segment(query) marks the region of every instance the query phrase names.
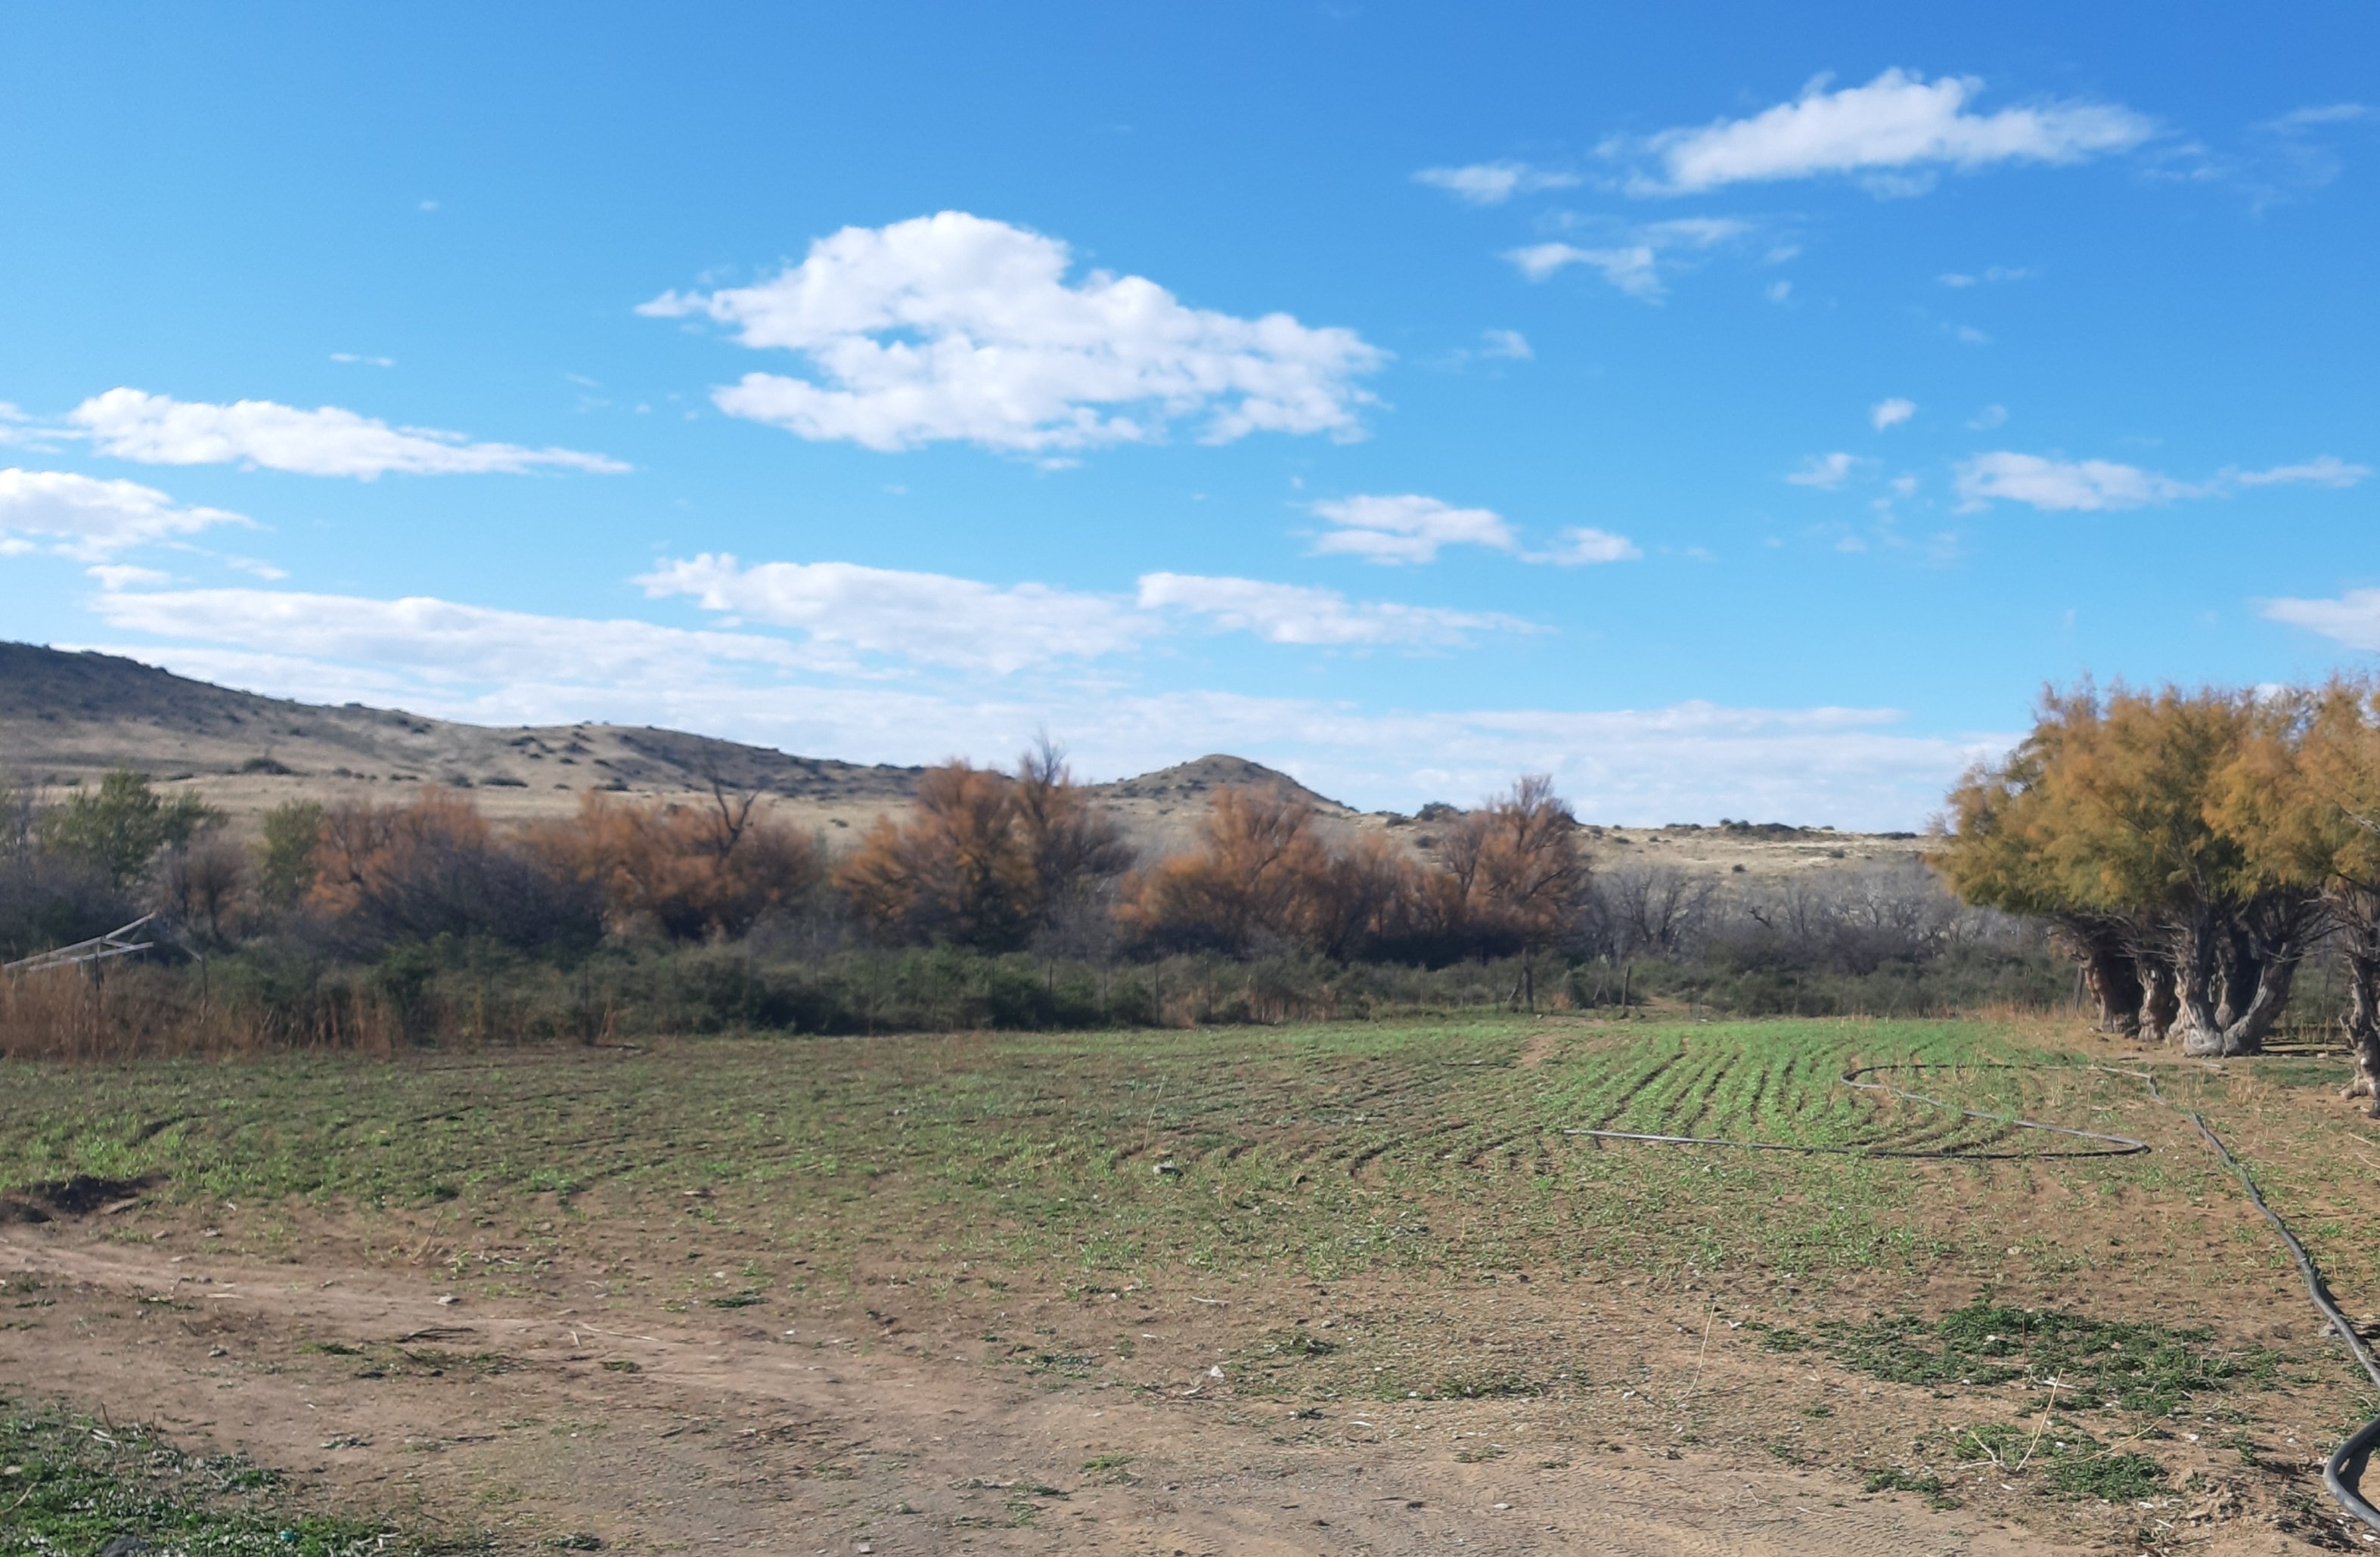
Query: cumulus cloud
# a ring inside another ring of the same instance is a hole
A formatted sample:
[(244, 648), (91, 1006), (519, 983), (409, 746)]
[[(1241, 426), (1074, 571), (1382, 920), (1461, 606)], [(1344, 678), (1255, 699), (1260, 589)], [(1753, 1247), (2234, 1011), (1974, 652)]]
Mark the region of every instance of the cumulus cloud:
[(1312, 550), (1318, 554), (1351, 554), (1379, 564), (1427, 563), (1434, 561), (1441, 545), (1473, 544), (1508, 552), (1517, 550), (1517, 540), (1508, 523), (1498, 513), (1483, 508), (1456, 508), (1435, 497), (1406, 494), (1354, 496), (1315, 503), (1311, 509), (1335, 527), (1318, 538)]
[(1914, 403), (1905, 398), (1890, 397), (1880, 402), (1871, 408), (1870, 417), (1872, 426), (1879, 432), (1907, 421), (1912, 418), (1918, 408)]
[(1453, 166), (1424, 168), (1413, 175), (1415, 181), (1439, 189), (1470, 204), (1486, 205), (1500, 204), (1517, 194), (1576, 186), (1582, 181), (1574, 175), (1539, 168), (1522, 162), (1504, 161)]
[(1683, 262), (1680, 257), (1731, 241), (1750, 231), (1747, 223), (1727, 218), (1689, 218), (1665, 222), (1635, 225), (1618, 230), (1614, 240), (1587, 246), (1557, 240), (1521, 247), (1504, 254), (1529, 281), (1543, 281), (1572, 266), (1586, 266), (1624, 293), (1649, 302), (1658, 302), (1666, 294), (1662, 269)]
[(1400, 644), (1452, 646), (1463, 643), (1474, 631), (1533, 631), (1532, 625), (1509, 615), (1385, 602), (1354, 602), (1334, 590), (1236, 578), (1154, 573), (1140, 578), (1137, 601), (1144, 609), (1180, 611), (1205, 618), (1215, 630), (1248, 632), (1272, 643), (1340, 647)]
[(236, 463), (303, 474), (372, 479), (390, 473), (423, 475), (523, 472), (544, 467), (617, 474), (630, 468), (606, 456), (557, 448), (534, 449), (506, 444), (469, 442), (464, 435), (428, 428), (396, 427), (334, 406), (307, 410), (269, 401), (246, 400), (226, 404), (182, 401), (123, 386), (86, 400), (67, 418), (102, 455), (142, 463), (181, 465)]
[(1936, 168), (1969, 171), (2005, 163), (2070, 164), (2138, 146), (2155, 132), (2151, 120), (2119, 105), (2081, 101), (2051, 102), (1978, 114), (1969, 107), (1985, 84), (1977, 79), (1944, 77), (1928, 83), (1921, 75), (1893, 68), (1865, 85), (1828, 91), (1826, 77), (1812, 82), (1799, 97), (1748, 117), (1667, 130), (1635, 145), (1616, 144), (1609, 150), (1649, 156), (1655, 171), (1639, 176), (1633, 186), (1639, 193), (1688, 194), (1743, 182), (1784, 180), (1834, 174), (1862, 175), (1881, 193), (1918, 193)]
[(1590, 566), (1640, 560), (1643, 554), (1641, 549), (1625, 536), (1589, 527), (1572, 527), (1564, 529), (1551, 550), (1529, 559), (1564, 566)]
[(2302, 463), (2254, 471), (2228, 468), (2204, 481), (2185, 481), (2127, 464), (2099, 459), (2070, 460), (2007, 451), (1996, 451), (1973, 456), (1957, 467), (1955, 483), (1963, 512), (1979, 510), (1997, 501), (2019, 502), (2045, 511), (2111, 511), (2168, 504), (2175, 501), (2226, 495), (2241, 489), (2290, 484), (2311, 484), (2337, 488), (2350, 487), (2372, 474), (2369, 468), (2325, 455)]
[(932, 663), (1006, 674), (1056, 660), (1094, 658), (1135, 646), (1155, 626), (1121, 599), (1028, 583), (1006, 587), (941, 574), (882, 569), (839, 562), (740, 565), (733, 555), (705, 553), (690, 559), (669, 561), (637, 580), (651, 597), (692, 596), (704, 609), (805, 630), (815, 642)]
[(1221, 443), (1259, 432), (1360, 436), (1359, 408), (1374, 399), (1356, 383), (1387, 358), (1347, 328), (1309, 327), (1282, 312), (1252, 319), (1188, 307), (1150, 279), (1095, 270), (1070, 283), (1073, 256), (1064, 242), (1009, 224), (948, 211), (878, 228), (848, 227), (813, 243), (803, 262), (756, 286), (701, 293), (668, 292), (638, 308), (648, 317), (703, 317), (732, 327), (743, 346), (792, 352), (807, 360), (810, 378), (757, 371), (712, 394), (721, 410), (820, 441), (849, 441), (885, 452), (956, 440), (1008, 451), (1042, 452), (1156, 439), (1175, 420), (1197, 419), (1204, 440)]
[(2268, 619), (2306, 628), (2353, 649), (2368, 652), (2380, 652), (2380, 589), (2350, 590), (2334, 599), (2275, 599), (2258, 602), (2259, 614)]
[(1830, 492), (1840, 488), (1856, 468), (1867, 462), (1847, 452), (1834, 452), (1808, 457), (1801, 467), (1783, 478), (1790, 483)]
[(74, 473), (0, 468), (0, 552), (41, 549), (97, 562), (127, 548), (183, 536), (220, 525), (248, 525), (251, 522), (238, 515), (215, 508), (176, 506), (167, 493), (127, 480), (96, 479)]

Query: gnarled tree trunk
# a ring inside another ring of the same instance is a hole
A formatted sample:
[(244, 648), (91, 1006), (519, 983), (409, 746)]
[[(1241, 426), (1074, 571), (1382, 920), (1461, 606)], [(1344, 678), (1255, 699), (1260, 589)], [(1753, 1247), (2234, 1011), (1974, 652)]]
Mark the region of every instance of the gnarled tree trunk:
[(2057, 940), (2078, 965), (2085, 987), (2097, 1007), (2096, 1030), (2131, 1035), (2139, 1029), (2143, 993), (2125, 926), (2121, 920), (2093, 915), (2061, 916), (2057, 922)]
[(2175, 968), (2170, 957), (2153, 952), (2143, 952), (2135, 961), (2135, 979), (2142, 991), (2136, 1025), (2137, 1036), (2144, 1041), (2162, 1044), (2168, 1041), (2180, 1009)]
[(2341, 1020), (2356, 1064), (2357, 1076), (2340, 1094), (2344, 1099), (2370, 1099), (2366, 1116), (2380, 1118), (2380, 889), (2360, 884), (2336, 886), (2328, 895), (2328, 906), (2340, 931), (2338, 948), (2349, 976), (2350, 992), (2349, 1008)]
[(2182, 1052), (2192, 1057), (2255, 1054), (2287, 1005), (2298, 964), (2321, 919), (2318, 903), (2311, 894), (2275, 890), (2237, 908), (2207, 903), (2195, 908), (2175, 927), (2174, 944)]

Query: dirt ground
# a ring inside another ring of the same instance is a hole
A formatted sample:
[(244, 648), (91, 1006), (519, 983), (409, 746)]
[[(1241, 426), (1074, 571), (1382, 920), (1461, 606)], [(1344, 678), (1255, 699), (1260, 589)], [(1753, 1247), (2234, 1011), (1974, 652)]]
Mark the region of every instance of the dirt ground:
[[(56, 1162), (105, 1147), (144, 1180), (0, 1226), (0, 1379), (13, 1402), (55, 1401), (290, 1473), (299, 1500), (492, 1549), (785, 1552), (1791, 1552), (2272, 1554), (2366, 1549), (2320, 1491), (2322, 1451), (2373, 1409), (2265, 1231), (2173, 1113), (2122, 1074), (2082, 1069), (2020, 1077), (2043, 1113), (2143, 1136), (2153, 1153), (2102, 1161), (1878, 1164), (1590, 1147), (1518, 1128), (1537, 1089), (1608, 1077), (1651, 1038), (1510, 1023), (1357, 1052), (1363, 1033), (877, 1041), (870, 1063), (789, 1075), (771, 1113), (767, 1078), (811, 1050), (719, 1041), (645, 1053), (534, 1052), (480, 1061), (11, 1072), (17, 1105)], [(2262, 1373), (2152, 1412), (2060, 1394), (2038, 1377), (1900, 1383), (1823, 1344), (1780, 1349), (1778, 1332), (1900, 1311), (1935, 1319), (1988, 1294), (1995, 1302), (2210, 1327), (2210, 1354), (2276, 1357)], [(2364, 1148), (2319, 1062), (2279, 1060), (2256, 1072), (2169, 1071), (2168, 1091), (2211, 1108), (2363, 1318), (2379, 1288), (2345, 1144)], [(1977, 1427), (2049, 1448), (2071, 1427), (2158, 1464), (2161, 1490), (2134, 1500), (2058, 1496), (2043, 1475), (1958, 1446)], [(1292, 1076), (1360, 1080), (1366, 1115), (1426, 1083), (1446, 1130), (1357, 1136), (1361, 1124), (1329, 1124), (1335, 1157), (1307, 1154), (1272, 1052), (1328, 1041)], [(1369, 1216), (1377, 1249), (1430, 1239), (1428, 1256), (1342, 1267), (1234, 1250), (1230, 1227), (1302, 1207), (1281, 1228), (1313, 1245)], [(1831, 1055), (1817, 1027), (1692, 1030), (1722, 1075), (1806, 1040)], [(1792, 1215), (1806, 1230), (1773, 1259), (1705, 1257), (1697, 1225)], [(381, 1196), (368, 1206), (271, 1187), (325, 1150)], [(1668, 1251), (1646, 1260), (1552, 1206), (1629, 1203), (1627, 1231)], [(1905, 1223), (1904, 1256), (1821, 1257), (1887, 1235), (1834, 1199), (1860, 1195)], [(1142, 1216), (1138, 1259), (1084, 1259), (1120, 1200)], [(620, 1175), (575, 1189), (540, 1189), (540, 1166), (573, 1152)], [(773, 1177), (737, 1121), (800, 1158)]]
[[(724, 1317), (638, 1312), (604, 1303), (601, 1281), (555, 1279), (553, 1301), (453, 1300), (420, 1271), (355, 1265), (326, 1235), (321, 1259), (268, 1266), (212, 1257), (199, 1237), (117, 1242), (115, 1226), (11, 1228), (0, 1250), (18, 1303), (41, 1302), (40, 1323), (0, 1332), (0, 1356), (14, 1388), (157, 1423), (173, 1436), (308, 1473), (329, 1499), (445, 1527), (480, 1527), (523, 1543), (588, 1533), (627, 1551), (871, 1551), (1401, 1552), (1463, 1547), (1494, 1551), (1994, 1553), (2061, 1550), (2056, 1537), (1779, 1466), (1767, 1454), (1676, 1443), (1668, 1413), (1504, 1400), (1344, 1406), (1306, 1417), (1276, 1402), (1245, 1402), (1197, 1363), (1217, 1349), (1199, 1299), (1112, 1299), (1172, 1365), (1165, 1384), (1135, 1391), (1052, 1387), (1002, 1377), (965, 1355), (963, 1337), (909, 1332), (894, 1315), (857, 1316), (859, 1335), (829, 1335), (747, 1309)], [(1762, 1381), (1731, 1348), (1706, 1354), (1671, 1304), (1646, 1314), (1643, 1398), (1739, 1395)], [(1310, 1292), (1297, 1301), (1319, 1313), (1362, 1296)]]

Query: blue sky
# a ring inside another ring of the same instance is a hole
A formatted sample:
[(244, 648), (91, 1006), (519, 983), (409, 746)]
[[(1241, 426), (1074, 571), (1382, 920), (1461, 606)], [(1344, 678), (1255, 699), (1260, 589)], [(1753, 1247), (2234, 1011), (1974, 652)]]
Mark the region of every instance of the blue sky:
[(1232, 749), (1366, 806), (1465, 798), (1548, 769), (1590, 819), (1920, 824), (1962, 764), (2010, 737), (2046, 679), (2277, 680), (2364, 663), (2380, 646), (2374, 298), (2377, 18), (2367, 6), (2239, 6), (1644, 7), (1178, 5), (1015, 7), (92, 7), (0, 3), (0, 635), (119, 651), (235, 686), (504, 724), (591, 718), (673, 724), (854, 760), (998, 760), (1045, 728), (1096, 778)]

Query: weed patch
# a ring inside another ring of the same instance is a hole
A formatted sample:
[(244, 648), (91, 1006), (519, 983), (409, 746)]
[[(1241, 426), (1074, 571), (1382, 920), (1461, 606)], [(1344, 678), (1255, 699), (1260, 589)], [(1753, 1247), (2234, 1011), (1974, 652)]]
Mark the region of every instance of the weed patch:
[(1845, 1366), (1884, 1381), (1940, 1387), (1987, 1387), (2022, 1379), (2056, 1383), (2074, 1408), (2116, 1408), (2155, 1415), (2170, 1414), (2188, 1394), (2274, 1381), (2281, 1356), (2265, 1348), (2222, 1352), (2207, 1346), (2210, 1331), (2095, 1319), (2069, 1312), (1994, 1305), (1985, 1300), (1950, 1312), (1931, 1324), (1910, 1313), (1880, 1317), (1860, 1323), (1822, 1321), (1814, 1342), (1784, 1331), (1771, 1331), (1763, 1340), (1771, 1350), (1791, 1351), (1814, 1343)]
[(120, 1539), (146, 1550), (203, 1551), (212, 1554), (273, 1553), (280, 1557), (346, 1557), (425, 1550), (380, 1525), (291, 1509), (278, 1475), (236, 1457), (188, 1455), (137, 1428), (112, 1427), (55, 1412), (9, 1407), (0, 1417), (0, 1484), (11, 1496), (0, 1518), (0, 1554), (96, 1551)]

